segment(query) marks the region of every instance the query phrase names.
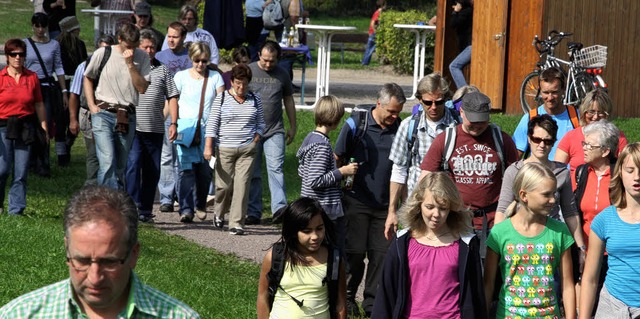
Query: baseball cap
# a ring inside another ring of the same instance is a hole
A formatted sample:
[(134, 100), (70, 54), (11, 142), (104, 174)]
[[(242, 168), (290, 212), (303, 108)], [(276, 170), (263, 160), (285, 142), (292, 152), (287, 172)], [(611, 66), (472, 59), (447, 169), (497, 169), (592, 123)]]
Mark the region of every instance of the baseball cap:
[(134, 11), (136, 15), (143, 15), (150, 16), (151, 14), (151, 5), (146, 2), (138, 2), (135, 7), (135, 11)]
[(462, 97), (462, 104), (461, 108), (464, 112), (464, 114), (468, 121), (473, 122), (486, 122), (490, 120), (491, 101), (490, 101), (489, 97), (479, 92), (469, 92)]

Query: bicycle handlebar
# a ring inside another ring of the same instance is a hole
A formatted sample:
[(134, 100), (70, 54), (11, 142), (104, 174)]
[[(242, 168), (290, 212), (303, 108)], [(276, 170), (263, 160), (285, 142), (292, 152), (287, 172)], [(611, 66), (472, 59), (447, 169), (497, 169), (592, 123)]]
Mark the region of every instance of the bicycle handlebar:
[(537, 34), (535, 36), (532, 44), (540, 54), (548, 53), (550, 49), (558, 45), (559, 42), (564, 38), (568, 37), (572, 35), (572, 33), (566, 32), (560, 32), (556, 30), (551, 30), (548, 35), (546, 40), (540, 40)]

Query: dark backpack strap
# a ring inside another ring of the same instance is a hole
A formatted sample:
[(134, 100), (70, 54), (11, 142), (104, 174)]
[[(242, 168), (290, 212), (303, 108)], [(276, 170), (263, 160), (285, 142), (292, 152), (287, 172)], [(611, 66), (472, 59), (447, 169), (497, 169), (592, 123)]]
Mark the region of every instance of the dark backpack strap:
[(332, 248), (328, 247), (329, 254), (327, 264), (327, 274), (324, 280), (323, 284), (326, 282), (328, 286), (329, 304), (330, 311), (330, 315), (332, 319), (337, 318), (336, 308), (338, 297), (338, 291), (340, 270), (340, 251), (336, 248)]
[(501, 129), (496, 125), (492, 123), (491, 122), (490, 127), (492, 131), (492, 135), (498, 156), (501, 163), (502, 173), (504, 174), (506, 168), (504, 156), (504, 144)]
[(416, 142), (417, 140), (419, 144), (417, 137), (418, 128), (420, 121), (420, 117), (423, 115), (421, 108), (417, 113), (413, 114), (409, 123), (407, 134), (407, 148), (410, 154), (414, 154), (414, 150), (415, 150), (417, 145)]
[(269, 307), (271, 310), (274, 300), (277, 291), (284, 272), (284, 268), (285, 264), (284, 259), (284, 242), (276, 242), (272, 247), (272, 254), (271, 267), (267, 275), (268, 283), (269, 303)]
[(94, 89), (97, 89), (97, 85), (98, 85), (101, 74), (104, 68), (110, 57), (112, 50), (111, 46), (106, 46), (104, 52), (104, 54), (101, 60), (99, 65), (97, 75), (94, 84)]
[(576, 188), (574, 191), (575, 202), (578, 213), (581, 221), (584, 221), (583, 217), (583, 213), (580, 208), (582, 199), (585, 191), (588, 178), (588, 164), (582, 164), (576, 168), (575, 172)]
[(45, 75), (45, 81), (52, 81), (52, 78), (50, 78), (46, 68), (46, 66), (35, 43), (31, 38), (32, 37), (28, 37), (27, 39), (34, 51), (38, 59), (42, 69)]

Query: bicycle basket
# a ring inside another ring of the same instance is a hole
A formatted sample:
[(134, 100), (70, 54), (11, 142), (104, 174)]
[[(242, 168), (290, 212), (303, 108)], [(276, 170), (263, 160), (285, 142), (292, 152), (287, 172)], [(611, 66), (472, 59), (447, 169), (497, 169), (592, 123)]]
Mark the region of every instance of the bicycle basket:
[(574, 61), (576, 65), (585, 68), (600, 68), (606, 66), (607, 56), (607, 47), (600, 45), (595, 45), (586, 47), (577, 52), (574, 57)]

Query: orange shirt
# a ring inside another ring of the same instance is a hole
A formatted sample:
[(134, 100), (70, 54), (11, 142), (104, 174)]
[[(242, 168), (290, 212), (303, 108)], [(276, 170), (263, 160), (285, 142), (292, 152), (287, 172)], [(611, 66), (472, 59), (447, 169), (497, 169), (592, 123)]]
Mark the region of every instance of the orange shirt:
[(578, 203), (583, 214), (583, 221), (584, 219), (583, 228), (585, 242), (588, 246), (588, 236), (590, 232), (590, 227), (591, 223), (597, 214), (598, 214), (607, 207), (610, 206), (609, 191), (609, 187), (611, 176), (609, 168), (605, 174), (599, 177), (596, 174), (593, 168), (589, 165), (588, 168), (588, 177), (581, 203)]

